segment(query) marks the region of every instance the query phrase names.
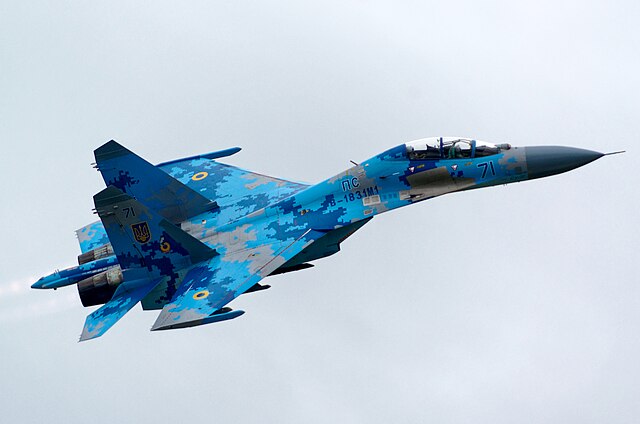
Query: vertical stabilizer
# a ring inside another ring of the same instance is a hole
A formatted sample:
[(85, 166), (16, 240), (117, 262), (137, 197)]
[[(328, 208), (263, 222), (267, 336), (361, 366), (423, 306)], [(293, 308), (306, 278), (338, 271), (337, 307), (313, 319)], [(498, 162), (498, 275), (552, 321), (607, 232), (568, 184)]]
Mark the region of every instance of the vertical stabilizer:
[(127, 280), (127, 273), (132, 278), (155, 278), (163, 276), (172, 277), (178, 270), (214, 256), (217, 252), (172, 224), (159, 214), (112, 185), (94, 196), (95, 208), (103, 224), (119, 263)]
[(216, 203), (183, 184), (163, 171), (127, 149), (112, 139), (94, 151), (97, 167), (101, 173), (107, 186), (113, 186), (132, 196), (152, 209), (157, 211), (165, 218), (173, 223), (179, 223), (191, 217), (216, 208)]

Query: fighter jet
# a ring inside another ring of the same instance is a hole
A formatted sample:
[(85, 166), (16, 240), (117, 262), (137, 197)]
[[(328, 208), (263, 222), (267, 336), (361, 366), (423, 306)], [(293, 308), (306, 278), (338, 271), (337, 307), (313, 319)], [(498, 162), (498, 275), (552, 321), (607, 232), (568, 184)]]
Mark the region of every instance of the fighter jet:
[(95, 150), (95, 164), (107, 187), (94, 196), (95, 212), (101, 219), (76, 231), (82, 253), (78, 257), (78, 266), (56, 272), (37, 281), (31, 288), (54, 289), (75, 284), (84, 307), (104, 305), (87, 316), (80, 341), (100, 337), (140, 301), (144, 310), (161, 310), (151, 330), (179, 329), (232, 319), (245, 313), (226, 306), (240, 295), (270, 288), (260, 283), (264, 277), (313, 267), (312, 261), (338, 253), (343, 241), (379, 214), (449, 193), (536, 179), (566, 172), (601, 158), (603, 153), (571, 147), (555, 146), (518, 147), (458, 137), (431, 137), (398, 145), (313, 186), (259, 174), (221, 163), (217, 159), (238, 153), (238, 147), (153, 165), (112, 140)]

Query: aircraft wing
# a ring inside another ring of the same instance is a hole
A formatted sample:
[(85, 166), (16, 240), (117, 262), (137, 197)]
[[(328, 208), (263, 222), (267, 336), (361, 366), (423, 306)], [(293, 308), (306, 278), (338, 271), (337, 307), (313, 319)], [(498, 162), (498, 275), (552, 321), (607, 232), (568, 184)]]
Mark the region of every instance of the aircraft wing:
[(216, 202), (220, 209), (214, 220), (213, 224), (217, 226), (222, 225), (275, 203), (309, 187), (309, 185), (264, 175), (208, 159), (199, 158), (180, 160), (158, 165), (158, 167), (180, 182), (209, 199)]
[[(200, 195), (210, 201), (209, 205), (213, 206), (214, 202), (221, 204), (220, 212), (214, 217), (215, 225), (222, 225), (281, 200), (309, 187), (309, 185), (268, 176), (218, 162), (212, 159), (234, 153), (240, 148), (230, 149), (228, 153), (216, 156), (211, 154), (176, 160), (153, 166), (114, 141), (110, 141), (96, 150), (96, 159), (107, 185), (112, 184), (119, 187), (124, 191), (134, 190), (133, 195), (141, 201), (151, 199), (147, 204), (170, 217), (177, 217), (176, 222), (191, 214), (187, 211), (181, 211), (173, 203), (184, 205)], [(110, 242), (103, 225), (99, 220), (75, 231), (83, 254)], [(180, 202), (167, 202), (167, 196), (173, 199), (173, 195), (180, 195)], [(189, 188), (176, 187), (173, 178)], [(207, 205), (200, 205), (202, 209), (207, 209)], [(165, 172), (155, 171), (155, 167)], [(163, 177), (164, 172), (171, 177)], [(208, 202), (200, 200), (200, 204)]]
[(236, 148), (153, 165), (113, 140), (95, 149), (96, 164), (107, 186), (113, 185), (158, 212), (165, 218), (175, 224), (207, 211), (216, 211), (212, 224), (216, 226), (222, 225), (270, 205), (309, 187), (305, 184), (285, 180), (260, 174), (217, 162), (213, 159), (235, 153), (240, 149)]
[(214, 257), (195, 266), (187, 273), (180, 287), (171, 300), (162, 310), (151, 330), (160, 330), (189, 327), (215, 321), (216, 315), (224, 306), (249, 289), (326, 233), (313, 230), (308, 230), (295, 240), (286, 242), (279, 241)]

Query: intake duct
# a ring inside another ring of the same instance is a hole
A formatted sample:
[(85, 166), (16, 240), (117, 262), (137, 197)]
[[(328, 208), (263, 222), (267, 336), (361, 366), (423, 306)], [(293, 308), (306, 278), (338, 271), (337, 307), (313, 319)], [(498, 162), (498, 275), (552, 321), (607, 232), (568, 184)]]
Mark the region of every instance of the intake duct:
[(113, 255), (114, 251), (111, 242), (107, 244), (99, 247), (90, 251), (88, 251), (78, 256), (78, 264), (80, 265), (107, 257)]
[(117, 288), (123, 282), (123, 275), (120, 266), (115, 266), (93, 276), (80, 281), (77, 284), (79, 296), (84, 307), (99, 305), (106, 303), (111, 299)]

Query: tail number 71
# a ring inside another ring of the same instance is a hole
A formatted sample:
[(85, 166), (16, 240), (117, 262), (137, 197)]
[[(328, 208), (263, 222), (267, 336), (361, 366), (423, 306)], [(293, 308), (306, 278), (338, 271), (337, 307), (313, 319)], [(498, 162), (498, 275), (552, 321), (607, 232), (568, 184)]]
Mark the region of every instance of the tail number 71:
[(483, 179), (487, 176), (487, 171), (490, 170), (491, 176), (495, 176), (496, 175), (493, 163), (492, 161), (488, 162), (480, 163), (476, 166), (479, 168), (482, 168), (482, 174), (481, 178)]

